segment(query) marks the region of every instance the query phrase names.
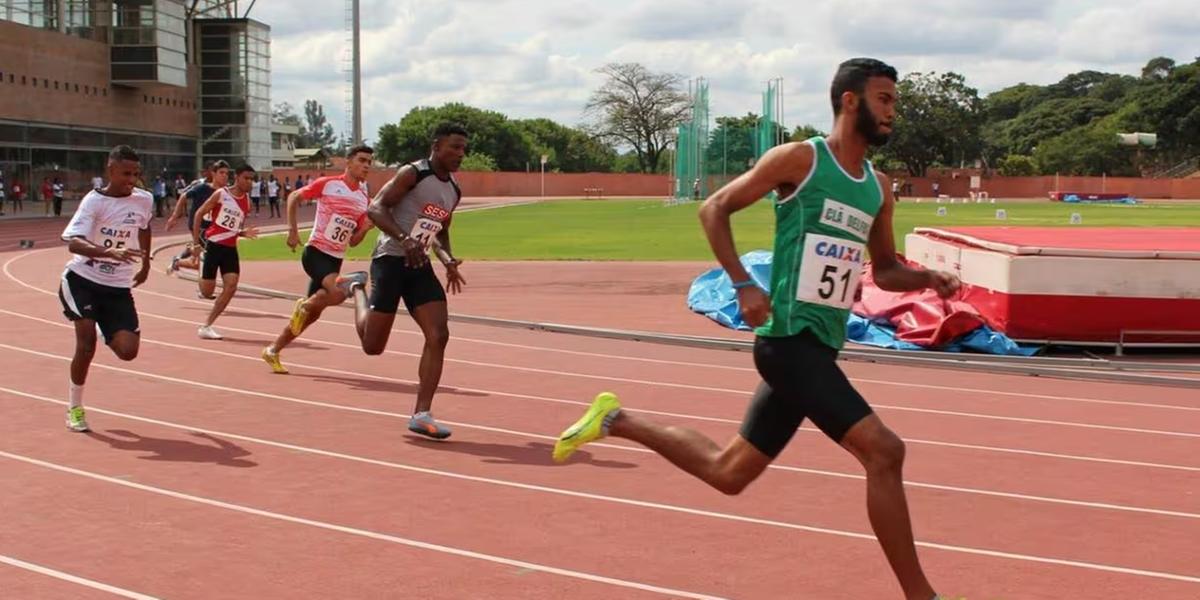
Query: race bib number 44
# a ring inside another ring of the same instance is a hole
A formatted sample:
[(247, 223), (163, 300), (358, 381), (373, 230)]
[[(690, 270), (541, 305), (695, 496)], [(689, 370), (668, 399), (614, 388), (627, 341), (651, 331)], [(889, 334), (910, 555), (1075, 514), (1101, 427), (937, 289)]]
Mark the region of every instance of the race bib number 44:
[(431, 247), (434, 239), (444, 227), (443, 223), (451, 216), (449, 211), (435, 204), (429, 203), (424, 206), (409, 235), (427, 249)]
[(860, 243), (828, 236), (809, 233), (805, 238), (796, 296), (798, 301), (846, 309), (852, 307), (861, 276), (864, 260), (865, 246)]
[(424, 217), (420, 217), (416, 221), (410, 234), (410, 237), (422, 244), (423, 247), (427, 248), (431, 247), (434, 239), (443, 227), (442, 222)]
[(327, 239), (336, 244), (342, 245), (347, 243), (357, 227), (357, 223), (353, 220), (334, 213), (328, 222), (324, 231), (324, 235)]

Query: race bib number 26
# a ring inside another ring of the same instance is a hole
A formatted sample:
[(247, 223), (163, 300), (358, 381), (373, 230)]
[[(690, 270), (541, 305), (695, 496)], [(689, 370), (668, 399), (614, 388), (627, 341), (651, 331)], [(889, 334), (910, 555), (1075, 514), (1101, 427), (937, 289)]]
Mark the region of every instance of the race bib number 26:
[(796, 295), (798, 301), (846, 309), (853, 305), (861, 276), (864, 260), (865, 246), (860, 243), (828, 236), (809, 233), (805, 239)]

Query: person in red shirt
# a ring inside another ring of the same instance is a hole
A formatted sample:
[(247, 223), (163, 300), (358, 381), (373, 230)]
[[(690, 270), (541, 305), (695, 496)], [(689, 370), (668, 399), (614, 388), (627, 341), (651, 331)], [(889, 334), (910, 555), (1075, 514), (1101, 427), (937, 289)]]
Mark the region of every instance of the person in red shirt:
[(364, 145), (356, 145), (348, 150), (346, 170), (341, 176), (321, 178), (291, 193), (287, 199), (287, 214), (289, 231), (286, 242), (294, 253), (300, 242), (297, 220), (297, 206), (304, 202), (317, 201), (314, 224), (302, 254), (301, 263), (310, 280), (306, 297), (297, 301), (289, 323), (274, 342), (263, 350), (262, 357), (278, 375), (289, 372), (281, 363), (279, 353), (320, 316), (325, 308), (341, 304), (347, 297), (345, 278), (339, 277), (347, 248), (359, 245), (373, 225), (366, 215), (370, 201), (364, 186), (373, 160), (373, 149)]
[(200, 338), (214, 340), (223, 339), (211, 326), (225, 309), (237, 290), (240, 270), (237, 242), (240, 237), (257, 238), (257, 227), (242, 228), (249, 211), (249, 192), (254, 184), (255, 169), (248, 165), (243, 165), (236, 170), (234, 186), (219, 189), (197, 210), (192, 222), (193, 245), (198, 248), (201, 243), (201, 224), (206, 218), (211, 222), (205, 232), (204, 255), (198, 292), (204, 298), (213, 299), (216, 285), (216, 275), (220, 272), (222, 283), (222, 292), (216, 297), (206, 323), (197, 330)]
[(51, 209), (53, 193), (53, 189), (49, 178), (45, 176), (41, 188), (41, 196), (44, 206), (44, 216), (49, 217), (51, 214)]

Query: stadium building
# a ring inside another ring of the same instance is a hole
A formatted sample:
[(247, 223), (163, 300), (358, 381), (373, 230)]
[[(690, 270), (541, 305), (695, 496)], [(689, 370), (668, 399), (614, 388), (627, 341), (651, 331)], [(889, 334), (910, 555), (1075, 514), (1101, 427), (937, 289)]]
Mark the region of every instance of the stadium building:
[(60, 178), (73, 193), (90, 188), (92, 178), (102, 174), (107, 151), (117, 144), (129, 144), (142, 155), (145, 181), (161, 175), (170, 182), (178, 175), (191, 179), (204, 161), (223, 159), (233, 164), (248, 163), (261, 171), (271, 171), (273, 154), (270, 100), (270, 27), (247, 17), (253, 3), (227, 0), (0, 0), (0, 172), (9, 189), (15, 181), (34, 191), (45, 178)]

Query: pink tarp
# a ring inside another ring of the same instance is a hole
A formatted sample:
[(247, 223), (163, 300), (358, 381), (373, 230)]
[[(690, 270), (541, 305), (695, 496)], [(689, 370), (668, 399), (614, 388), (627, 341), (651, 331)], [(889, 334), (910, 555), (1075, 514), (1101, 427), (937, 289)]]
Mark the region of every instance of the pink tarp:
[(970, 304), (953, 299), (943, 300), (932, 290), (916, 292), (891, 292), (880, 289), (874, 283), (871, 269), (868, 264), (861, 280), (861, 294), (852, 311), (874, 321), (885, 321), (895, 328), (897, 339), (924, 346), (938, 347), (985, 324), (984, 320)]

